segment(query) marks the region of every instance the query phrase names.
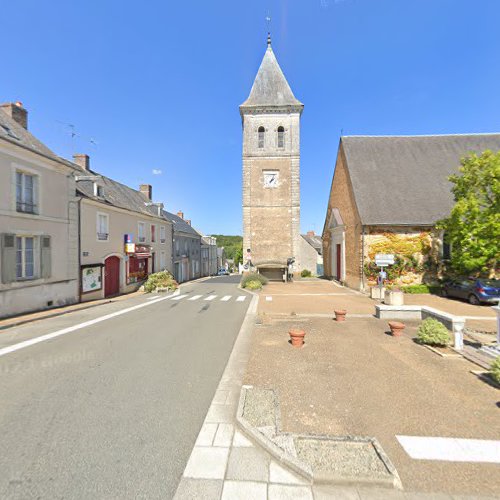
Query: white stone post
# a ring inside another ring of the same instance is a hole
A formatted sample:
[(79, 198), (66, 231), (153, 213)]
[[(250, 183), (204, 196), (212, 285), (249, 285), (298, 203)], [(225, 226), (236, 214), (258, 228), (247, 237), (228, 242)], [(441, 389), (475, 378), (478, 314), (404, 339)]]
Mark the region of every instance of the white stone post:
[(460, 320), (458, 321), (453, 321), (454, 344), (454, 348), (455, 350), (462, 351), (464, 347), (463, 338), (463, 330), (465, 326), (465, 320)]

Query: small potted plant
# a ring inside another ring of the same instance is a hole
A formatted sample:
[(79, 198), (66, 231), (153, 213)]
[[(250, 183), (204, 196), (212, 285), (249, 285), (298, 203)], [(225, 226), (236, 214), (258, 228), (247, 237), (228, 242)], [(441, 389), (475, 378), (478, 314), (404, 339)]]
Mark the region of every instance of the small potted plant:
[(405, 324), (401, 322), (395, 321), (391, 321), (388, 323), (391, 331), (392, 336), (396, 337), (400, 337), (402, 335), (403, 331), (405, 328)]
[(339, 310), (334, 310), (335, 316), (335, 320), (339, 322), (344, 321), (345, 321), (347, 311), (343, 309), (337, 309)]
[(292, 346), (297, 347), (302, 347), (304, 343), (305, 331), (297, 328), (293, 328), (289, 330), (289, 332), (290, 337)]

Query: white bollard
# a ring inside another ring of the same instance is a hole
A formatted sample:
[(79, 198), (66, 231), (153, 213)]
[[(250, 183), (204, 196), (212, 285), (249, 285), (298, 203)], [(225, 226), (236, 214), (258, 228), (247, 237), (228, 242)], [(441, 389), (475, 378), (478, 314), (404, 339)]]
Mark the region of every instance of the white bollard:
[(463, 331), (465, 324), (464, 322), (454, 322), (453, 324), (454, 340), (454, 349), (459, 351), (463, 350), (464, 346), (463, 339)]

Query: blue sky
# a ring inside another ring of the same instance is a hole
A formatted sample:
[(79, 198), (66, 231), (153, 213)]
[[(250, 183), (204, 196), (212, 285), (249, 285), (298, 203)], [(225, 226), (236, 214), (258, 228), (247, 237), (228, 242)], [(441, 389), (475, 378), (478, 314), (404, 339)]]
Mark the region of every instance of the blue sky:
[[(154, 201), (163, 201), (171, 212), (183, 211), (203, 233), (241, 234), (241, 122), (237, 106), (246, 99), (266, 47), (266, 15), (270, 12), (273, 49), (297, 98), (304, 103), (301, 141), (301, 231), (322, 229), (340, 134), (428, 134), (500, 131), (500, 35), (498, 31), (499, 0), (354, 0), (150, 1), (138, 2), (102, 0), (70, 1), (2, 0), (2, 59), (0, 83), (0, 101), (21, 100), (29, 110), (30, 130), (61, 156), (70, 157), (75, 152), (90, 154), (93, 169), (136, 188), (141, 183), (152, 183)], [(77, 135), (72, 138), (70, 123)]]

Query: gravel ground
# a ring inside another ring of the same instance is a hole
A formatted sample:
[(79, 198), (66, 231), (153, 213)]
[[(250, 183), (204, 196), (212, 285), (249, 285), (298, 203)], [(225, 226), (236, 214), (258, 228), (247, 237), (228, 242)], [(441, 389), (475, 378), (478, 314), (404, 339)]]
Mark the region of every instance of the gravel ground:
[(275, 389), (280, 402), (283, 431), (297, 433), (370, 436), (376, 437), (396, 467), (406, 490), (463, 494), (497, 495), (500, 490), (500, 465), (412, 460), (398, 443), (395, 435), (434, 436), (485, 439), (500, 439), (500, 391), (468, 373), (477, 366), (461, 358), (443, 358), (414, 342), (417, 323), (408, 323), (403, 337), (395, 338), (387, 334), (387, 323), (373, 318), (350, 318), (344, 323), (318, 318), (301, 321), (300, 326), (306, 330), (305, 346), (299, 350), (288, 344), (288, 328), (295, 326), (294, 320), (274, 322), (268, 317), (265, 324), (254, 328), (253, 347), (244, 382), (258, 387)]

